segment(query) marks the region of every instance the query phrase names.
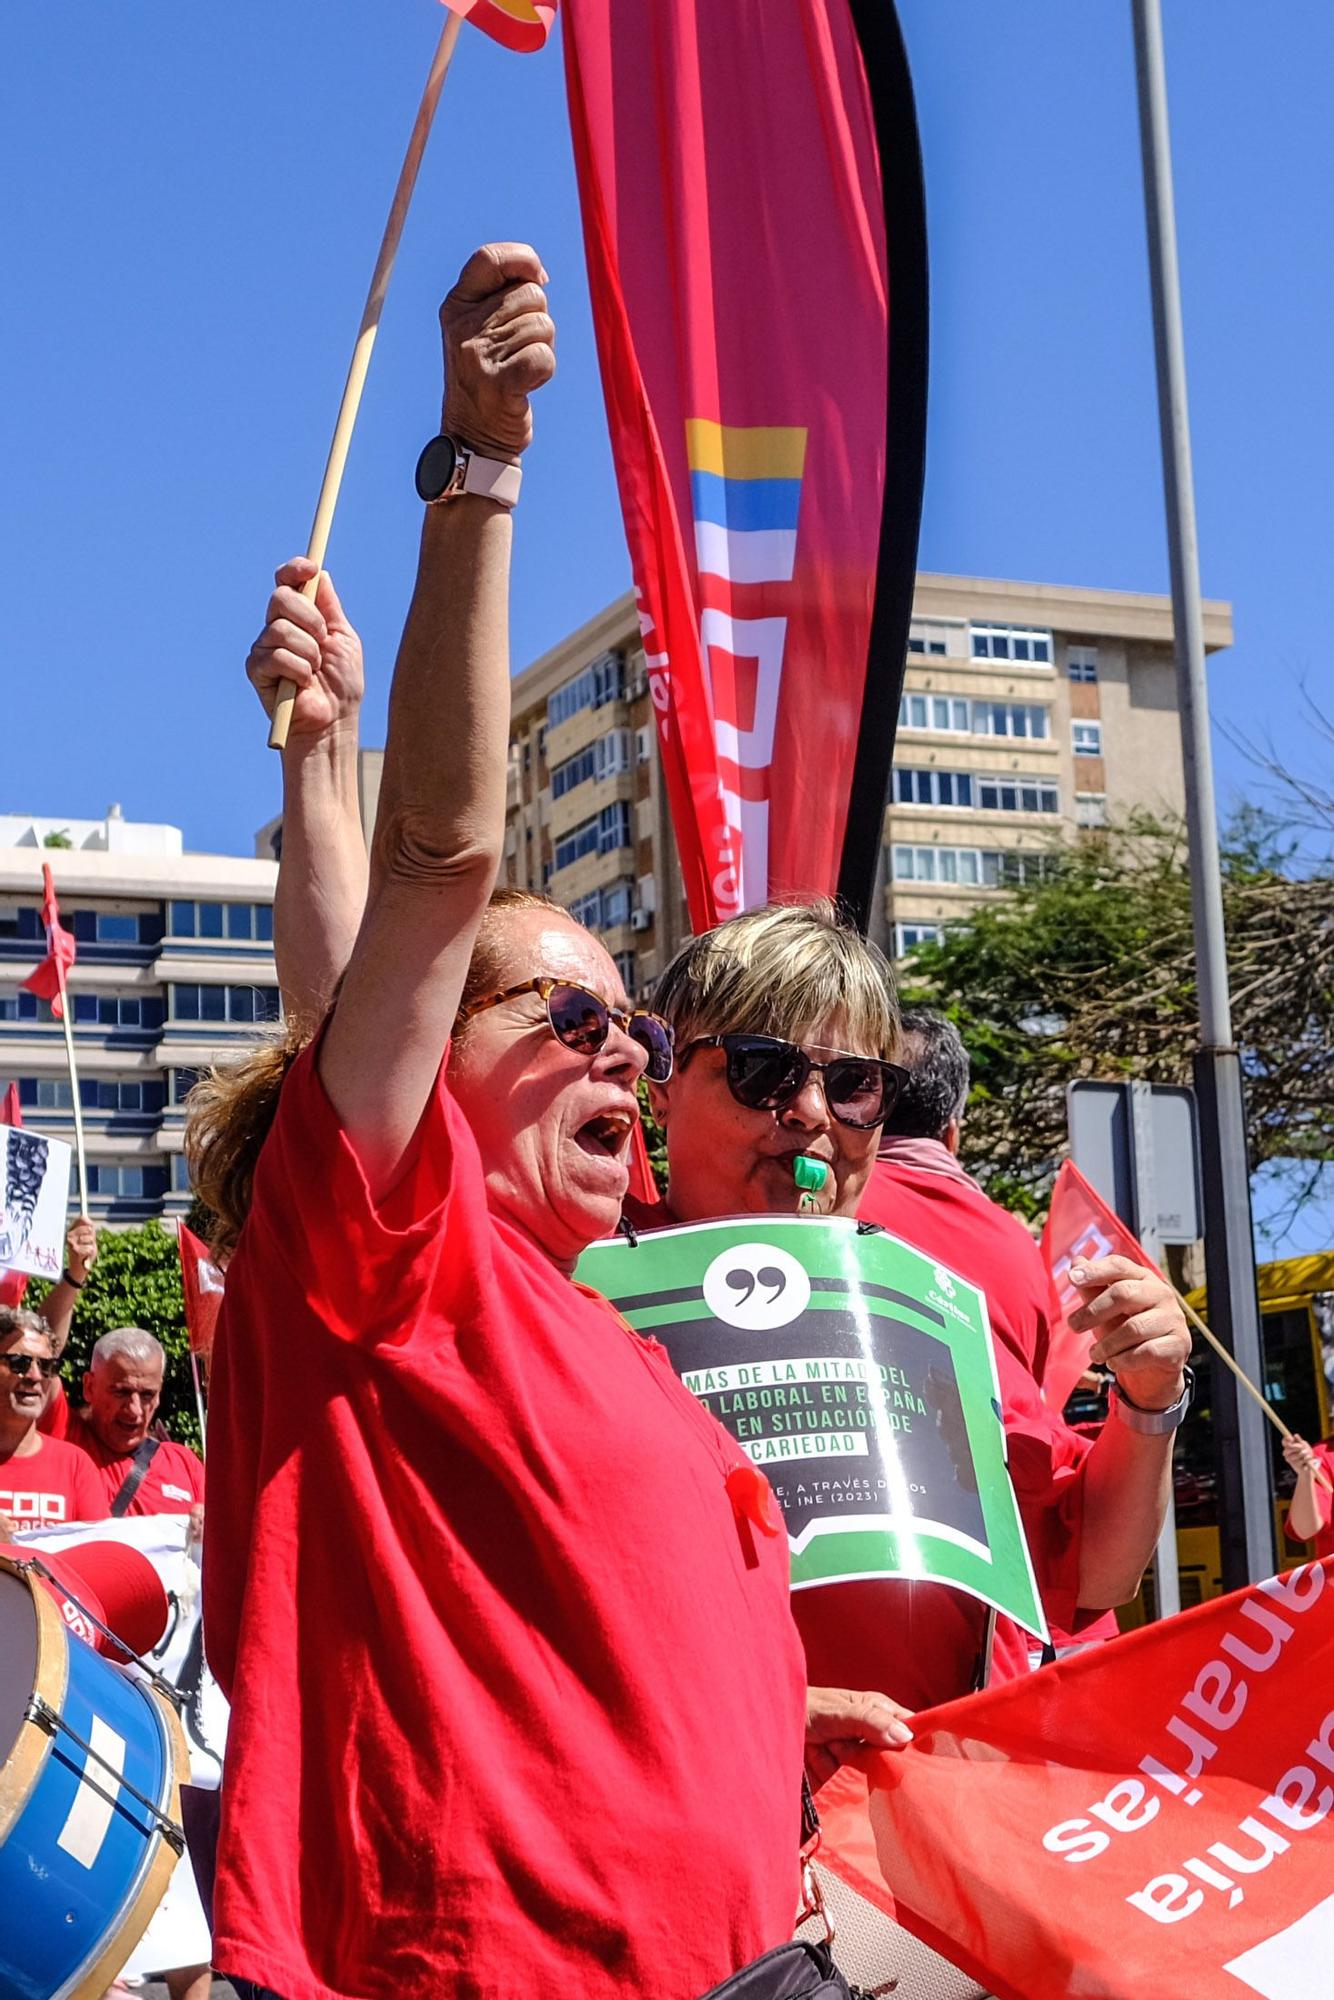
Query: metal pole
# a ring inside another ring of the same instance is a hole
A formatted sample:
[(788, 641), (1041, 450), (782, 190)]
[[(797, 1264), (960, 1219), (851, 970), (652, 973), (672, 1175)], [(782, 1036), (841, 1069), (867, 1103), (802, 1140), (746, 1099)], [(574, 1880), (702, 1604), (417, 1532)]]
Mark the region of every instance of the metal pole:
[[(1129, 1115), (1133, 1194), (1132, 1231), (1147, 1256), (1154, 1264), (1162, 1265), (1162, 1253), (1158, 1230), (1158, 1206), (1152, 1121), (1152, 1085), (1139, 1081), (1131, 1082), (1126, 1101)], [(1156, 1613), (1160, 1619), (1180, 1612), (1180, 1577), (1173, 1483), (1169, 1477), (1166, 1508), (1153, 1559)]]
[[(1258, 1382), (1263, 1378), (1240, 1065), (1233, 1045), (1212, 766), (1160, 2), (1132, 0), (1141, 140), (1185, 786), (1201, 1046), (1194, 1065), (1201, 1106), (1206, 1269), (1211, 1323), (1243, 1369)], [(1275, 1563), (1268, 1444), (1258, 1409), (1239, 1405), (1236, 1383), (1228, 1370), (1212, 1370), (1224, 1588), (1230, 1589), (1272, 1573)]]

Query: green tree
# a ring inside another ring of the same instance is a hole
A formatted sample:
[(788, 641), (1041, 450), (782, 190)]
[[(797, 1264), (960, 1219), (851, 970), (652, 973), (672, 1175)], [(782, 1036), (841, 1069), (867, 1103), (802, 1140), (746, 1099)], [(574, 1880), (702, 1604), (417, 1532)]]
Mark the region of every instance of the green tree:
[[(125, 1325), (140, 1326), (161, 1341), (167, 1355), (160, 1415), (173, 1438), (199, 1449), (198, 1425), (187, 1336), (178, 1248), (175, 1237), (154, 1221), (121, 1230), (98, 1230), (98, 1260), (81, 1292), (61, 1370), (69, 1396), (76, 1403), (82, 1399), (82, 1380), (95, 1341), (104, 1333)], [(25, 1302), (38, 1308), (49, 1287), (33, 1283)]]
[[(1116, 829), (1047, 852), (1041, 872), (912, 953), (901, 978), (905, 1003), (936, 1006), (956, 1021), (973, 1061), (973, 1083), (965, 1140), (967, 1162), (997, 1198), (1030, 1215), (1040, 1212), (1066, 1138), (1066, 1086), (1084, 1076), (1188, 1084), (1198, 1034), (1189, 874), (1182, 825), (1141, 816)], [(1223, 850), (1224, 898), (1236, 1039), (1244, 1065), (1251, 1166), (1284, 1161), (1295, 1200), (1334, 1153), (1334, 866), (1299, 858), (1285, 819), (1252, 804), (1234, 823)]]

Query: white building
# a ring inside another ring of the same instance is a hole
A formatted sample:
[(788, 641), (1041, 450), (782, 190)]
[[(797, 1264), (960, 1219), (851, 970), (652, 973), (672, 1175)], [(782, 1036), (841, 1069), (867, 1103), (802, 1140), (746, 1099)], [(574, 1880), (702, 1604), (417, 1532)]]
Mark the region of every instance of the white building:
[(0, 814), (0, 1091), (17, 1082), (25, 1124), (72, 1142), (74, 1122), (62, 1029), (45, 1002), (21, 990), (21, 982), (45, 954), (40, 907), (43, 863), (50, 863), (63, 923), (76, 939), (77, 957), (69, 982), (94, 1221), (122, 1224), (185, 1212), (191, 1200), (182, 1152), (183, 1100), (199, 1069), (254, 1038), (257, 1024), (277, 1019), (279, 1004), (272, 950), (272, 904), (278, 869), (272, 861), (185, 852), (177, 827), (129, 822), (114, 805), (100, 822)]

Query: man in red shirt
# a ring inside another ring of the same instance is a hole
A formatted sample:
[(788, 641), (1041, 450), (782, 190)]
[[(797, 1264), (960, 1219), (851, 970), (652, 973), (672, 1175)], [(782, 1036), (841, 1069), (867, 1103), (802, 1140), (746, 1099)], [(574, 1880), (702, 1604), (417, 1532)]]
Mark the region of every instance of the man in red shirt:
[(22, 1308), (0, 1307), (0, 1529), (7, 1534), (16, 1530), (61, 1525), (70, 1521), (104, 1519), (109, 1511), (100, 1479), (85, 1455), (66, 1443), (38, 1432), (37, 1423), (56, 1364), (49, 1330), (40, 1315)]
[[(985, 1294), (995, 1349), (1013, 1471), (1047, 1614), (1057, 1646), (1116, 1636), (1115, 1615), (1077, 1612), (1077, 1522), (1060, 1508), (1025, 1506), (1024, 1454), (1066, 1476), (1073, 1502), (1079, 1468), (1093, 1447), (1042, 1402), (1039, 1385), (1049, 1339), (1047, 1274), (1038, 1246), (1020, 1220), (988, 1197), (958, 1161), (962, 1122), (970, 1084), (970, 1060), (955, 1026), (929, 1009), (903, 1013), (899, 1059), (908, 1076), (882, 1135), (878, 1158), (858, 1211), (861, 1220), (874, 1222), (956, 1271)], [(1028, 1646), (1007, 1620), (997, 1633), (997, 1672), (1022, 1671)]]
[(166, 1353), (155, 1337), (140, 1327), (122, 1327), (107, 1333), (95, 1344), (83, 1383), (85, 1408), (74, 1412), (62, 1396), (53, 1399), (42, 1426), (82, 1449), (98, 1469), (107, 1507), (127, 1516), (187, 1512), (204, 1501), (204, 1467), (190, 1448), (151, 1434), (162, 1391)]

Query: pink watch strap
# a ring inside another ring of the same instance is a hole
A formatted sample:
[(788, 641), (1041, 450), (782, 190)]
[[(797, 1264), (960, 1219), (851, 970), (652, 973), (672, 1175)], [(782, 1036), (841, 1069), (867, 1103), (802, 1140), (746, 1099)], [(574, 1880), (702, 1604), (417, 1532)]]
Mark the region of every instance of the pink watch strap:
[(507, 507), (513, 507), (518, 500), (523, 472), (519, 466), (507, 462), (494, 460), (470, 452), (461, 488), (462, 492), (488, 498)]

